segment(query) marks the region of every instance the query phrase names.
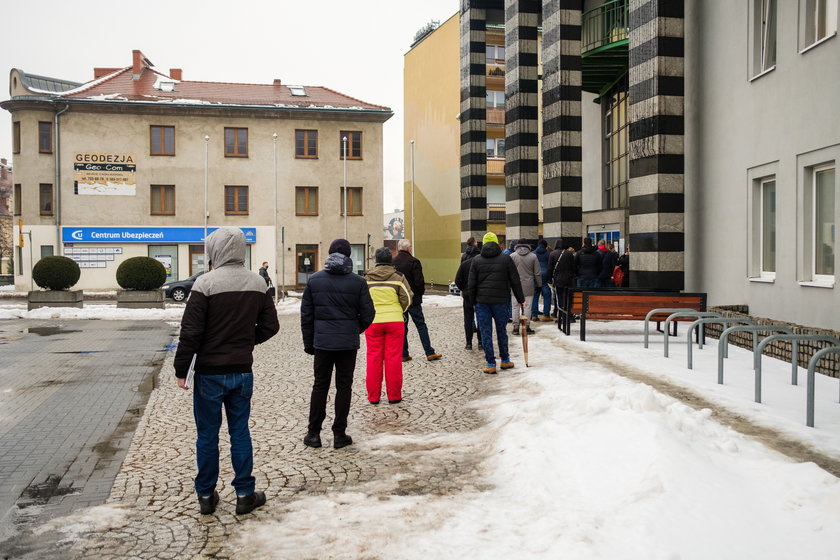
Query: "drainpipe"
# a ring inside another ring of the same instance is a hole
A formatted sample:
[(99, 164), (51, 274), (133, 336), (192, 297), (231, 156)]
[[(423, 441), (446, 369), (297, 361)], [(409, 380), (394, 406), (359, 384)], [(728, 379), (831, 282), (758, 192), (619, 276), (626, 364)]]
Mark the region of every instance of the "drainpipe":
[(54, 134), (55, 182), (54, 190), (55, 202), (56, 230), (56, 255), (63, 255), (63, 245), (61, 237), (61, 182), (60, 159), (60, 142), (59, 117), (69, 109), (69, 104), (65, 104), (64, 108), (56, 113), (54, 117)]

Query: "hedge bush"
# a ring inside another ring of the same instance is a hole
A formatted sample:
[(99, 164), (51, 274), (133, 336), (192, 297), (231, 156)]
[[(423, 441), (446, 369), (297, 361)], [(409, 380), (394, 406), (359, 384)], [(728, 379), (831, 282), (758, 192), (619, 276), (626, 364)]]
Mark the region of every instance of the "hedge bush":
[(132, 257), (122, 262), (117, 269), (116, 276), (117, 283), (124, 289), (129, 290), (155, 290), (161, 287), (166, 281), (166, 271), (163, 265), (156, 259), (149, 257)]
[(62, 256), (49, 256), (41, 259), (34, 266), (32, 272), (34, 282), (40, 287), (49, 290), (67, 290), (78, 282), (80, 275), (80, 269), (77, 263), (72, 259)]

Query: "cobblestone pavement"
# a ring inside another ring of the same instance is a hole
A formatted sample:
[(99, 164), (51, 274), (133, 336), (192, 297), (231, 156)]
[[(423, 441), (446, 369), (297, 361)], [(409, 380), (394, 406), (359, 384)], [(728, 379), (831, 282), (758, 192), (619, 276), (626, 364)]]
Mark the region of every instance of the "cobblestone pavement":
[(109, 321), (14, 320), (0, 323), (0, 501), (0, 550), (15, 546), (7, 538), (51, 517), (62, 516), (80, 508), (105, 503), (152, 388), (153, 376), (160, 366), (177, 329), (163, 322)]
[[(329, 428), (333, 416), (329, 410), (323, 434), (324, 448), (313, 449), (303, 446), (312, 376), (312, 358), (303, 353), (298, 315), (280, 316), (281, 332), (269, 342), (258, 347), (255, 354), (255, 392), (252, 409), (252, 436), (254, 441), (256, 486), (267, 491), (268, 505), (246, 516), (234, 515), (235, 495), (228, 482), (232, 479), (226, 433), (222, 435), (220, 491), (221, 502), (214, 516), (200, 516), (192, 484), (195, 468), (191, 394), (176, 387), (171, 365), (172, 353), (167, 357), (152, 395), (107, 502), (115, 508), (117, 519), (109, 520), (107, 530), (92, 528), (69, 538), (59, 525), (41, 528), (40, 538), (51, 554), (74, 558), (236, 558), (235, 543), (252, 523), (281, 520), (284, 505), (304, 496), (360, 488), (375, 478), (393, 483), (377, 486), (384, 495), (445, 494), (461, 491), (482, 454), (466, 445), (461, 451), (423, 460), (422, 454), (378, 451), (375, 442), (388, 434), (419, 436), (470, 431), (482, 423), (479, 413), (468, 403), (499, 390), (505, 376), (487, 376), (481, 372), (483, 356), (478, 350), (465, 351), (461, 308), (424, 307), (433, 345), (444, 357), (436, 362), (425, 361), (413, 324), (408, 338), (415, 358), (404, 365), (403, 403), (371, 406), (366, 401), (364, 389), (364, 336), (357, 363), (348, 433), (354, 437), (354, 446), (333, 450)], [(411, 448), (424, 445), (419, 437)]]

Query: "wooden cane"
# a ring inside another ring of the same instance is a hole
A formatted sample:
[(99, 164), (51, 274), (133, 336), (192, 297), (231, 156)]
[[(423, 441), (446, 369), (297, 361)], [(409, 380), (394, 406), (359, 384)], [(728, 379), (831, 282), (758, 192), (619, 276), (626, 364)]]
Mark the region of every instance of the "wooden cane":
[(527, 320), (524, 314), (524, 304), (521, 305), (520, 326), (520, 331), (522, 339), (524, 358), (526, 367), (529, 367), (528, 360), (528, 345)]

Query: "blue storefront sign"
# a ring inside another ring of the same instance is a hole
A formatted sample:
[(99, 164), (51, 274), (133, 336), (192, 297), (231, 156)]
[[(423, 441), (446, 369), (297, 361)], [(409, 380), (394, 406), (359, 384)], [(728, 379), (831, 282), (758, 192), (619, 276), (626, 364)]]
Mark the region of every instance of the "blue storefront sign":
[[(204, 243), (204, 228), (186, 227), (143, 228), (129, 227), (62, 227), (62, 239), (64, 243), (146, 243), (150, 244), (179, 243)], [(240, 228), (245, 235), (246, 243), (256, 243), (256, 231), (254, 227)], [(218, 229), (214, 227), (207, 230), (208, 234)]]

